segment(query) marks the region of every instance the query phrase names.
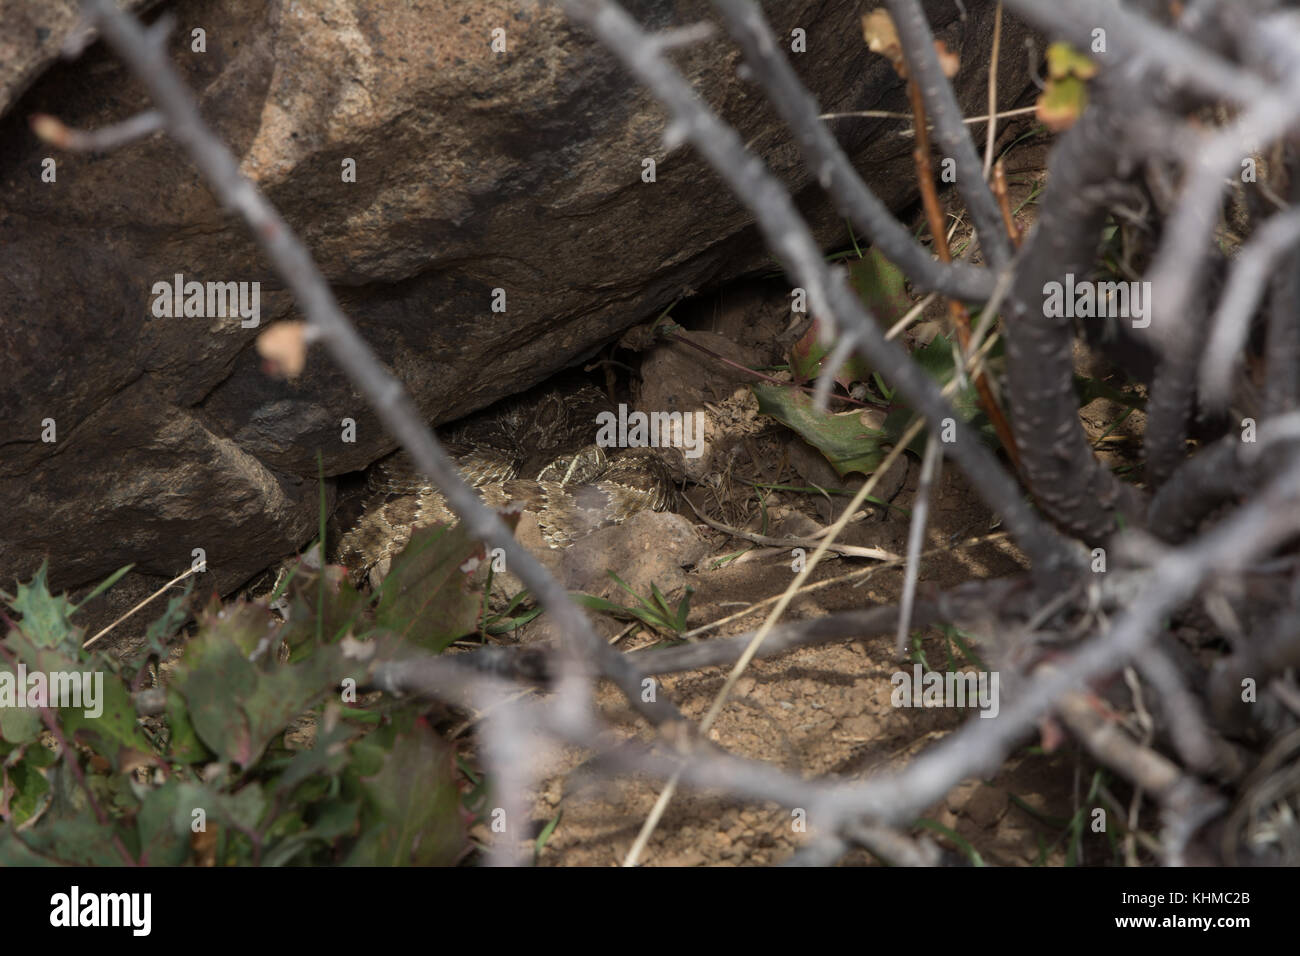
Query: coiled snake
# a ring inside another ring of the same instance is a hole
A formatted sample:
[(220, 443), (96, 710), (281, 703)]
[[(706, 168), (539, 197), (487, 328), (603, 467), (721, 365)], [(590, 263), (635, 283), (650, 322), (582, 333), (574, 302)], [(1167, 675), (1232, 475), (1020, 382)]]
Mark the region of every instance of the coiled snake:
[[(462, 476), (491, 508), (515, 507), (534, 513), (543, 537), (552, 548), (567, 547), (597, 529), (619, 523), (641, 510), (664, 510), (673, 502), (675, 491), (669, 470), (654, 448), (607, 449), (595, 444), (598, 414), (614, 410), (603, 392), (588, 383), (533, 391), (507, 400), (469, 418), (440, 437), (460, 466)], [(392, 558), (406, 546), (414, 530), (435, 523), (453, 524), (457, 520), (440, 491), (417, 472), (404, 452), (397, 452), (373, 466), (367, 477), (368, 498), (360, 519), (341, 537), (337, 557), (357, 581), (368, 574), (373, 582), (385, 575)]]

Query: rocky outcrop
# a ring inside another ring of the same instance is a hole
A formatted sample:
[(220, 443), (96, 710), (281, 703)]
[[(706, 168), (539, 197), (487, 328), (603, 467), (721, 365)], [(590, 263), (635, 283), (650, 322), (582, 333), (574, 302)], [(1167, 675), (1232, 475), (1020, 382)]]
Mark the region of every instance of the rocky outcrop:
[[(664, 114), (590, 38), (572, 29), (555, 4), (453, 0), (407, 3), (180, 0), (155, 9), (176, 18), (169, 49), (206, 117), (310, 247), (344, 307), (435, 423), (454, 419), (579, 360), (687, 290), (705, 288), (767, 262), (745, 213), (689, 148), (664, 149)], [(3, 0), (6, 28), (0, 94), (12, 97), (45, 72), (10, 109), (0, 128), (0, 242), (5, 262), (0, 301), (0, 571), (11, 584), (49, 556), (54, 583), (67, 588), (92, 581), (131, 561), (142, 574), (174, 575), (204, 549), (212, 588), (224, 592), (312, 537), (318, 513), (317, 457), (327, 478), (362, 468), (394, 446), (325, 355), (313, 352), (306, 374), (292, 384), (265, 376), (251, 345), (261, 327), (295, 313), (292, 301), (240, 223), (215, 202), (182, 152), (161, 133), (107, 155), (66, 155), (41, 144), (26, 128), (28, 114), (47, 111), (80, 128), (100, 128), (149, 107), (143, 93), (109, 51), (95, 44), (76, 63), (48, 65), (73, 21), (63, 2)], [(904, 91), (886, 63), (863, 48), (856, 4), (796, 0), (767, 9), (780, 35), (806, 30), (807, 51), (790, 56), (826, 110), (901, 109)], [(814, 188), (788, 135), (755, 88), (737, 76), (738, 54), (722, 33), (674, 56), (698, 89), (796, 190), (824, 242), (837, 240), (843, 228)], [(890, 120), (849, 120), (834, 127), (878, 193), (896, 208), (912, 198), (909, 145)], [(947, 0), (928, 5), (948, 44), (963, 54), (960, 94), (969, 113), (983, 113), (992, 4), (968, 0), (965, 21)], [(179, 274), (188, 282), (258, 284), (258, 325), (238, 315), (159, 315), (172, 297), (154, 289)], [(629, 3), (639, 20), (661, 28), (710, 16), (706, 3)], [(1003, 103), (1015, 99), (1027, 75), (1018, 27), (1012, 23), (1003, 38)]]

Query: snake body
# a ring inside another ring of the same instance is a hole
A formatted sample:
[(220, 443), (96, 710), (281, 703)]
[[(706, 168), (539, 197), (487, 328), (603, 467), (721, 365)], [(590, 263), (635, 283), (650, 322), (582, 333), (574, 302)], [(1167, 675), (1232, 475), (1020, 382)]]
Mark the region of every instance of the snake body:
[[(598, 415), (613, 408), (603, 392), (587, 383), (533, 391), (493, 406), (439, 436), (460, 467), (461, 475), (492, 509), (514, 507), (533, 513), (546, 543), (553, 548), (565, 548), (599, 528), (620, 523), (641, 510), (663, 510), (673, 502), (674, 488), (668, 469), (653, 448), (604, 449), (595, 443)], [(415, 469), (404, 451), (377, 462), (367, 476), (368, 497), (359, 520), (339, 541), (339, 560), (357, 580), (368, 574), (373, 582), (386, 573), (391, 560), (404, 548), (415, 530), (435, 523), (452, 524), (457, 520), (440, 491)]]

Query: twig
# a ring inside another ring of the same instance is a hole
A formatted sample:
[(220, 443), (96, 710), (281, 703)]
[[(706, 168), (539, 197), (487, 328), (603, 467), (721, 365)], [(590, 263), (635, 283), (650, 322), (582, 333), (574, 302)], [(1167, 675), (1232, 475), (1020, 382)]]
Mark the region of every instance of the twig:
[(994, 172), (993, 187), (1008, 237), (1015, 248), (1019, 249), (1022, 239), (1021, 233), (1010, 204), (1008, 187), (1005, 175), (1004, 162), (1000, 158), (994, 165)]
[[(701, 512), (687, 498), (687, 502), (700, 520), (715, 530), (764, 546), (782, 548), (814, 548), (825, 541), (824, 536), (820, 542), (817, 538), (775, 537), (735, 528), (710, 518)], [(898, 556), (884, 549), (831, 543), (826, 545), (827, 550), (849, 557), (857, 557), (887, 561), (900, 560)]]
[[(814, 98), (805, 90), (775, 42), (758, 5), (748, 0), (714, 0), (715, 4), (772, 104), (794, 134), (808, 167), (813, 170), (841, 213), (917, 286), (970, 301), (984, 301), (992, 291), (994, 279), (988, 272), (963, 263), (945, 266), (934, 261), (868, 188), (820, 118)], [(565, 5), (581, 19), (588, 20), (603, 4), (573, 0)], [(643, 71), (662, 72), (648, 62), (643, 66), (624, 59), (629, 68), (646, 80)], [(697, 134), (691, 141), (708, 157)], [(673, 106), (679, 122), (685, 120), (685, 112)], [(596, 27), (603, 36), (610, 27)], [(660, 100), (671, 103), (660, 93)]]
[(1000, 513), (1019, 543), (1044, 575), (1077, 564), (1077, 553), (1025, 505), (1016, 486), (989, 451), (958, 418), (925, 372), (918, 368), (896, 344), (887, 341), (848, 286), (842, 270), (830, 271), (784, 187), (763, 168), (762, 162), (746, 152), (736, 133), (718, 120), (673, 67), (657, 54), (645, 33), (612, 0), (565, 0), (565, 7), (572, 17), (589, 26), (667, 108), (694, 146), (753, 213), (774, 254), (807, 292), (814, 312), (828, 321), (833, 318), (861, 336), (860, 352), (877, 368), (888, 368), (901, 397), (935, 427), (948, 417), (955, 421), (956, 440), (948, 450), (988, 504)]
[(980, 160), (962, 120), (962, 112), (940, 65), (932, 34), (919, 0), (886, 0), (906, 58), (911, 78), (919, 88), (928, 114), (933, 120), (937, 140), (945, 155), (954, 159), (957, 171), (957, 187), (974, 222), (985, 256), (994, 267), (1000, 269), (1010, 261), (1012, 253), (1001, 227), (1001, 216), (984, 177), (979, 174)]
[(1068, 274), (1084, 277), (1091, 272), (1098, 237), (1106, 217), (1107, 184), (1113, 181), (1129, 129), (1149, 120), (1146, 112), (1110, 101), (1129, 94), (1104, 88), (1097, 102), (1059, 140), (1050, 163), (1047, 189), (1037, 223), (1024, 247), (1004, 315), (1006, 327), (1016, 331), (1006, 339), (1007, 404), (1021, 460), (1021, 473), (1038, 506), (1062, 527), (1085, 542), (1105, 541), (1123, 519), (1129, 527), (1141, 526), (1144, 502), (1134, 487), (1121, 482), (1096, 457), (1078, 416), (1078, 400), (1073, 383), (1073, 323), (1068, 314), (1048, 314), (1045, 291), (1049, 282), (1064, 282)]
[(876, 778), (858, 788), (829, 794), (817, 809), (839, 822), (867, 812), (879, 821), (895, 821), (941, 797), (957, 781), (997, 765), (1011, 742), (1024, 732), (1066, 692), (1141, 652), (1149, 643), (1162, 616), (1192, 595), (1210, 573), (1230, 574), (1249, 565), (1296, 531), (1300, 521), (1300, 456), (1293, 456), (1283, 474), (1260, 493), (1259, 497), (1191, 545), (1164, 553), (1151, 570), (1151, 576), (1110, 631), (1086, 643), (1061, 667), (1026, 684), (1011, 705), (1004, 705), (996, 719), (969, 723), (899, 773)]
[(154, 110), (149, 110), (127, 120), (92, 132), (84, 131), (68, 127), (55, 117), (40, 113), (31, 115), (29, 122), (32, 130), (42, 140), (61, 149), (79, 152), (103, 152), (111, 150), (148, 136), (163, 129), (163, 119), (161, 114)]
[(196, 572), (192, 566), (191, 569), (174, 578), (127, 611), (83, 643), (82, 647), (87, 648), (109, 633), (118, 625), (142, 609), (154, 600), (165, 593), (173, 586)]
[[(1003, 7), (1001, 0), (997, 0), (991, 46), (988, 85), (988, 105), (990, 120), (987, 128), (984, 160), (982, 174), (985, 181), (989, 180), (992, 165), (997, 129), (997, 98), (998, 84), (997, 80), (1002, 29)], [(1005, 222), (1005, 209), (1003, 212)]]
[[(112, 0), (92, 0), (94, 17), (105, 39), (133, 70), (165, 119), (167, 131), (185, 150), (223, 203), (243, 216), (265, 254), (293, 292), (309, 323), (309, 340), (322, 342), (416, 464), (441, 490), (471, 536), (503, 550), (512, 569), (539, 600), (553, 612), (570, 651), (565, 658), (572, 677), (564, 683), (567, 690), (576, 690), (591, 664), (596, 664), (624, 691), (633, 707), (655, 723), (679, 719), (674, 706), (660, 695), (657, 701), (646, 701), (621, 655), (600, 639), (561, 585), (515, 539), (511, 532), (462, 480), (457, 468), (437, 441), (400, 383), (382, 365), (339, 308), (326, 280), (304, 246), (257, 188), (240, 173), (237, 161), (202, 121), (192, 96), (184, 87), (167, 57), (160, 33), (147, 34), (132, 17), (117, 10)], [(576, 707), (570, 716), (581, 720)]]
[[(1268, 92), (1267, 84), (1237, 68), (1210, 51), (1109, 0), (1006, 0), (1007, 6), (1031, 22), (1095, 58), (1103, 65), (1126, 66), (1134, 73), (1133, 85), (1150, 88), (1155, 81), (1195, 91), (1215, 101), (1226, 96), (1239, 105), (1250, 104)], [(1105, 52), (1093, 52), (1094, 32), (1103, 29), (1106, 43)]]
[[(943, 216), (934, 181), (928, 136), (923, 133), (918, 136), (913, 155), (924, 209), (929, 223), (937, 255), (942, 262), (951, 262), (952, 256), (947, 237), (943, 230)], [(981, 403), (1015, 469), (1019, 470), (1019, 456), (1013, 432), (1002, 411), (984, 371), (980, 370), (972, 378)], [(949, 315), (964, 354), (968, 361), (973, 348), (968, 310), (963, 303), (950, 298), (947, 303)], [(909, 95), (918, 127), (925, 126), (926, 110), (919, 86), (915, 80), (908, 80)], [(986, 303), (985, 310), (992, 314), (990, 306)]]
[[(840, 516), (830, 527), (825, 537), (807, 559), (736, 662), (700, 724), (700, 737), (707, 738), (736, 684), (801, 586), (833, 544), (835, 539), (911, 441), (920, 430), (922, 422), (916, 421), (890, 452), (878, 468), (858, 490)], [(660, 795), (624, 862), (625, 867), (634, 865), (666, 809), (676, 788), (679, 777), (674, 774)]]
[(895, 643), (895, 652), (900, 659), (905, 655), (917, 582), (933, 481), (942, 457), (939, 450), (938, 434), (932, 431), (928, 436), (910, 522), (907, 555), (898, 626)]
[[(1178, 205), (1162, 229), (1163, 239), (1148, 273), (1151, 284), (1151, 300), (1154, 311), (1149, 332), (1162, 351), (1178, 350), (1190, 339), (1182, 318), (1202, 289), (1207, 270), (1201, 265), (1212, 248), (1211, 238), (1218, 219), (1217, 210), (1226, 180), (1239, 169), (1244, 149), (1276, 139), (1300, 121), (1300, 73), (1275, 91), (1269, 91), (1251, 104), (1239, 118), (1185, 157), (1189, 169)], [(1280, 238), (1285, 238), (1285, 226), (1279, 224)]]
[[(913, 114), (909, 112), (874, 110), (864, 110), (862, 111), (834, 112), (820, 114), (818, 118), (823, 120), (849, 118), (873, 118), (913, 120)], [(1000, 111), (993, 115), (996, 119), (1009, 118), (1036, 113), (1038, 108), (1034, 106)], [(972, 125), (989, 122), (990, 115), (982, 115), (963, 118), (963, 124)], [(914, 135), (914, 131), (905, 131), (910, 135)]]
[(1231, 397), (1231, 376), (1240, 359), (1249, 330), (1249, 323), (1266, 289), (1266, 281), (1279, 259), (1294, 249), (1300, 238), (1300, 208), (1294, 208), (1270, 218), (1240, 252), (1233, 264), (1228, 282), (1212, 321), (1209, 336), (1202, 353), (1199, 373), (1201, 401), (1212, 406), (1225, 406)]

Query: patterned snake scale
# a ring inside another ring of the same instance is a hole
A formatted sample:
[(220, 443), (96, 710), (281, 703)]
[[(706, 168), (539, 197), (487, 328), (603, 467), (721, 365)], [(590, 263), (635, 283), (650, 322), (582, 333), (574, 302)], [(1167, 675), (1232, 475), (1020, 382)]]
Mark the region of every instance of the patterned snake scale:
[[(553, 548), (564, 548), (599, 528), (620, 523), (641, 510), (664, 510), (674, 502), (675, 490), (669, 470), (654, 448), (605, 449), (594, 443), (598, 413), (614, 410), (603, 392), (588, 383), (535, 390), (494, 405), (440, 435), (466, 481), (492, 509), (515, 507), (534, 514), (544, 539)], [(393, 557), (402, 551), (415, 530), (435, 523), (454, 524), (457, 520), (440, 491), (415, 470), (405, 452), (399, 451), (375, 464), (367, 476), (368, 497), (359, 520), (340, 539), (338, 559), (358, 581), (369, 573), (373, 583), (386, 574)]]

